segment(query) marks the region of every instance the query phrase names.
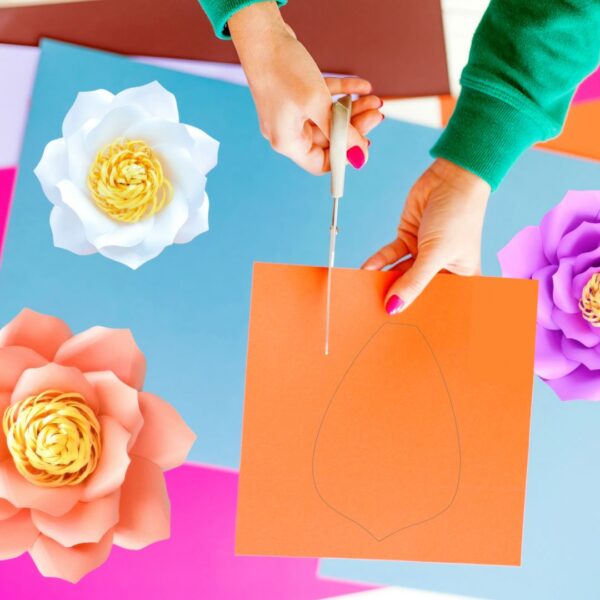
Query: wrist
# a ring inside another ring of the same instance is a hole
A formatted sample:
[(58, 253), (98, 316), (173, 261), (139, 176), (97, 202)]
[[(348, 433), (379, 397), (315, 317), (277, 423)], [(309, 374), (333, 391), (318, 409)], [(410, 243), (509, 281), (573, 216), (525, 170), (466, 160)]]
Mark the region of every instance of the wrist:
[(280, 35), (287, 32), (287, 28), (281, 16), (277, 3), (273, 1), (258, 1), (242, 8), (233, 15), (228, 22), (230, 34), (238, 52), (243, 53), (250, 49), (254, 52), (264, 46), (273, 35)]
[(491, 190), (490, 184), (478, 175), (467, 169), (449, 160), (440, 157), (435, 159), (430, 168), (436, 177), (453, 187), (478, 191), (489, 194)]

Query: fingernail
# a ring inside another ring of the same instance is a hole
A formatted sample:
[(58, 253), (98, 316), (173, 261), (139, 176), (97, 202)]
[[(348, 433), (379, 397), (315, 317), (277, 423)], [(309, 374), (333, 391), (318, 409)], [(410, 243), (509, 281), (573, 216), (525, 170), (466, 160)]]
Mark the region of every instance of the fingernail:
[(380, 101), (379, 108), (383, 107), (384, 103), (384, 102), (381, 98)]
[(360, 169), (365, 163), (365, 156), (362, 150), (359, 146), (352, 146), (347, 152), (347, 158), (351, 165), (356, 169)]
[(372, 145), (371, 144), (371, 140), (367, 140), (368, 146)]
[(389, 315), (393, 315), (400, 311), (404, 305), (404, 301), (400, 297), (396, 295), (392, 295), (388, 300), (385, 307), (386, 310)]

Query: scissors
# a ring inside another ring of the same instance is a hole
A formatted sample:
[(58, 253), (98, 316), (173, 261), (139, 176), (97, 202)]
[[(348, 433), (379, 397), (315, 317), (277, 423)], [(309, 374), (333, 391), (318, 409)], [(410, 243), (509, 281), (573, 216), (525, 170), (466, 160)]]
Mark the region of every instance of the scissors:
[(333, 202), (332, 213), (332, 219), (330, 229), (329, 257), (328, 262), (325, 330), (325, 355), (329, 354), (332, 278), (335, 259), (335, 250), (338, 231), (338, 220), (339, 200), (343, 197), (345, 177), (347, 140), (352, 106), (352, 99), (350, 95), (346, 95), (332, 104), (332, 121), (330, 141), (331, 193)]

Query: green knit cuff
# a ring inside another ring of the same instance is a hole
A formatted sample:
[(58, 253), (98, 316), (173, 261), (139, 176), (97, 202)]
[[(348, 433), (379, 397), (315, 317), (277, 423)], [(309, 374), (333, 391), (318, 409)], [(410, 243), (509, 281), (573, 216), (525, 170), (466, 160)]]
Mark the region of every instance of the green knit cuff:
[[(216, 36), (225, 40), (231, 39), (230, 33), (228, 27), (228, 22), (231, 17), (241, 9), (258, 2), (272, 0), (206, 0), (201, 3), (206, 13), (213, 26)], [(286, 4), (288, 0), (277, 0), (278, 7)]]
[(523, 151), (544, 137), (543, 127), (532, 118), (510, 104), (486, 93), (467, 87), (463, 87), (453, 114), (444, 132), (431, 150), (431, 156), (444, 158), (466, 169), (482, 178), (495, 189)]

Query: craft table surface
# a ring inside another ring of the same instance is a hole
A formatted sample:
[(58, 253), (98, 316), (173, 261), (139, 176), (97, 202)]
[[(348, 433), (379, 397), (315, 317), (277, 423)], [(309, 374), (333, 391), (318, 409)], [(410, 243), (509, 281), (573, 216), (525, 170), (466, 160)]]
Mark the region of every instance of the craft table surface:
[[(302, 264), (326, 264), (329, 216), (328, 178), (312, 178), (271, 150), (259, 132), (248, 89), (142, 65), (118, 57), (46, 42), (34, 98), (0, 281), (0, 322), (7, 322), (24, 306), (60, 315), (77, 331), (96, 324), (131, 328), (149, 363), (147, 387), (174, 403), (199, 437), (190, 459), (230, 467), (238, 466), (251, 274), (254, 260)], [(208, 192), (211, 198), (211, 231), (189, 244), (168, 249), (158, 258), (136, 272), (98, 256), (79, 257), (53, 247), (48, 222), (50, 206), (32, 172), (47, 142), (60, 134), (60, 123), (79, 90), (105, 87), (114, 91), (157, 79), (178, 97), (182, 121), (201, 127), (222, 142), (219, 166), (208, 177)], [(600, 487), (596, 464), (600, 451), (600, 415), (593, 404), (561, 403), (543, 383), (535, 386), (522, 568), (466, 567), (405, 563), (328, 561), (322, 573), (427, 588), (488, 598), (585, 598), (596, 586), (597, 558), (600, 553), (600, 515), (597, 504)], [(427, 153), (439, 133), (435, 130), (386, 120), (374, 133), (370, 161), (362, 172), (349, 171), (338, 239), (338, 265), (358, 267), (366, 256), (393, 237), (403, 200), (415, 177), (431, 161)], [(500, 274), (495, 254), (523, 226), (534, 223), (570, 189), (597, 189), (600, 178), (599, 164), (536, 151), (526, 153), (491, 200), (485, 227), (483, 265), (485, 274)]]

